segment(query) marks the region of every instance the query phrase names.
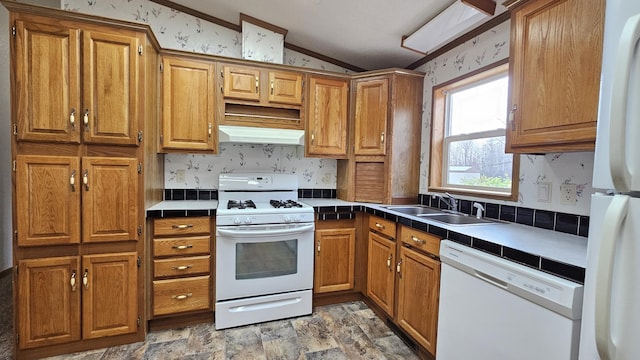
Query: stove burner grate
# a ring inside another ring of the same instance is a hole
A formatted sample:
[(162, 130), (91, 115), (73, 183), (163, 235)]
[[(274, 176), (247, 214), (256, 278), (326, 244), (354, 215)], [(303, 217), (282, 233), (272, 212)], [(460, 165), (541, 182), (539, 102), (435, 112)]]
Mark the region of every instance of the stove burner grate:
[(270, 200), (270, 204), (275, 208), (291, 208), (295, 207), (297, 208), (301, 208), (304, 206), (303, 205), (293, 200), (288, 200), (284, 201), (280, 200)]
[(255, 203), (251, 200), (243, 200), (245, 201), (239, 200), (229, 200), (227, 204), (227, 209), (231, 209), (235, 208), (240, 209), (251, 208), (255, 209), (256, 207)]

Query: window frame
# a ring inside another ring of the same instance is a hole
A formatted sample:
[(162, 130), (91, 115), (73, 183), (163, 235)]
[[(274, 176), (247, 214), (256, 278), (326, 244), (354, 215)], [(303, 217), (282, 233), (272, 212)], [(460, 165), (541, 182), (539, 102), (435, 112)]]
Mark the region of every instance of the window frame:
[[(447, 136), (447, 115), (449, 111), (449, 98), (446, 94), (452, 90), (461, 90), (490, 81), (504, 73), (509, 75), (509, 63), (507, 58), (441, 84), (434, 86), (432, 94), (432, 111), (429, 172), (428, 179), (428, 191), (439, 192), (444, 191), (457, 194), (511, 201), (518, 200), (520, 159), (519, 155), (513, 153), (512, 168), (512, 177), (511, 190), (503, 191), (475, 186), (456, 185), (452, 186), (445, 183), (446, 170), (448, 165), (448, 153), (445, 153), (445, 146), (454, 141), (478, 139), (493, 136), (505, 136), (506, 142), (506, 130), (499, 129), (451, 136)], [(509, 78), (509, 87), (512, 82)]]

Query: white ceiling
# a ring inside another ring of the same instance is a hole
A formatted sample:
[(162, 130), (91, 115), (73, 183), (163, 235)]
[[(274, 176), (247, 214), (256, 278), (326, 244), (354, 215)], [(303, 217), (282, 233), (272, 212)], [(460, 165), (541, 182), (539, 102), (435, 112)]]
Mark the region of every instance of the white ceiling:
[(395, 67), (405, 67), (425, 56), (401, 47), (402, 35), (409, 35), (451, 4), (453, 0), (282, 0), (172, 0), (174, 2), (235, 24), (239, 24), (239, 13), (245, 14), (288, 30), (286, 42), (367, 70)]

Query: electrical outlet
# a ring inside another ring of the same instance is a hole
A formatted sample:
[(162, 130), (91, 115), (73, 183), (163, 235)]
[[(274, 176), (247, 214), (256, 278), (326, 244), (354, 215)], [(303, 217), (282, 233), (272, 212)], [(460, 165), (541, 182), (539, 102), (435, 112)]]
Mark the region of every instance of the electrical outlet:
[(185, 182), (185, 170), (183, 169), (178, 169), (180, 170), (176, 170), (176, 182), (183, 183)]
[(560, 184), (560, 202), (561, 204), (572, 205), (576, 205), (576, 184), (570, 184), (566, 183), (568, 184)]

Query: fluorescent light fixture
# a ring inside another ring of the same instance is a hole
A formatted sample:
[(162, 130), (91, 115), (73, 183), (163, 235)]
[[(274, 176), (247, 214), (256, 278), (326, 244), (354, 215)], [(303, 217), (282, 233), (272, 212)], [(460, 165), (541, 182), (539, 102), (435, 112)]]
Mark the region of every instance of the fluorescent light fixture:
[(402, 39), (402, 47), (425, 54), (429, 53), (437, 49), (466, 32), (476, 27), (486, 20), (491, 16), (477, 9), (458, 0), (432, 19), (426, 24), (412, 34)]

